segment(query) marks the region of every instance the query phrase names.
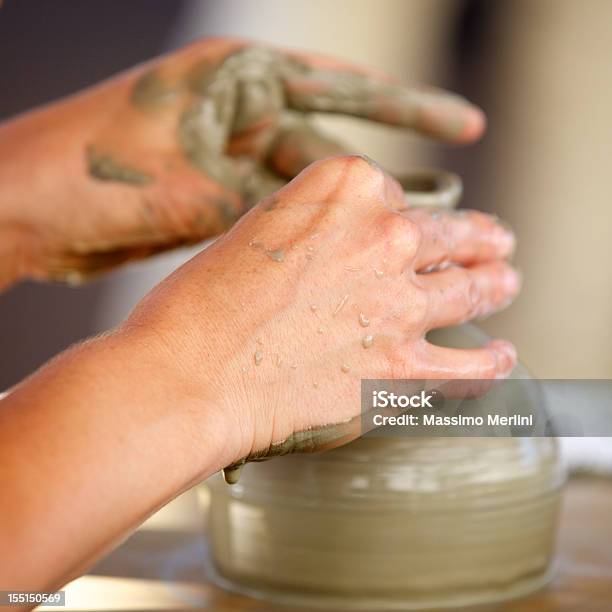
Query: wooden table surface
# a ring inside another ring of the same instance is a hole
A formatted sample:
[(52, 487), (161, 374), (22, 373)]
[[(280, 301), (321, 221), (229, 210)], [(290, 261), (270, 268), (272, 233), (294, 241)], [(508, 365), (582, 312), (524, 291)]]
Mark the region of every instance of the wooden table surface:
[[(155, 531), (150, 533), (139, 531), (94, 569), (94, 573), (77, 580), (66, 587), (67, 610), (160, 610), (164, 609), (213, 610), (220, 612), (265, 612), (288, 609), (226, 592), (205, 580), (206, 539), (203, 534)], [(580, 478), (570, 481), (564, 498), (558, 546), (558, 573), (547, 589), (528, 597), (496, 606), (499, 612), (612, 612), (612, 481), (592, 478)]]

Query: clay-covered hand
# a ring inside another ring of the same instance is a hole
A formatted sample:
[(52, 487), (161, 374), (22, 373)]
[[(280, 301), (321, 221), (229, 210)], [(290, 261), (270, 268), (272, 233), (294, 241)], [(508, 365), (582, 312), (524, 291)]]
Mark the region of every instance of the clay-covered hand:
[(87, 92), (23, 116), (0, 127), (0, 229), (5, 247), (10, 244), (15, 255), (12, 273), (0, 272), (0, 285), (24, 276), (77, 281), (125, 261), (221, 233), (261, 197), (270, 194), (314, 160), (343, 152), (343, 146), (316, 131), (307, 121), (308, 112), (347, 114), (382, 123), (412, 128), (422, 134), (457, 143), (475, 140), (484, 128), (483, 112), (459, 97), (440, 90), (404, 87), (387, 78), (343, 62), (310, 54), (281, 51), (234, 39), (212, 39), (201, 42), (129, 72)]
[(508, 304), (519, 291), (519, 275), (503, 260), (513, 251), (514, 237), (492, 217), (476, 211), (446, 212), (405, 208), (401, 187), (372, 162), (358, 155), (316, 161), (285, 187), (253, 208), (234, 228), (168, 278), (141, 303), (124, 328), (160, 339), (168, 356), (165, 377), (178, 372), (177, 402), (183, 392), (206, 401), (218, 411), (227, 443), (229, 461), (236, 464), (265, 455), (314, 450), (337, 444), (359, 433), (347, 426), (360, 412), (360, 380), (371, 378), (434, 379), (489, 379), (507, 376), (515, 364), (515, 350), (509, 342), (496, 340), (477, 350), (459, 350), (434, 346), (424, 338), (427, 331), (490, 313)]

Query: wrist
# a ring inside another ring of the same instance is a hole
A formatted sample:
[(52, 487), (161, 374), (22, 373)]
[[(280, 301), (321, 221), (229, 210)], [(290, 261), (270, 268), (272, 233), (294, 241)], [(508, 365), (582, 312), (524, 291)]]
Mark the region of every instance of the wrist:
[(35, 241), (32, 233), (23, 227), (9, 222), (4, 223), (0, 218), (0, 291), (21, 280), (33, 274), (33, 246)]
[(224, 409), (223, 401), (211, 379), (214, 373), (185, 367), (174, 344), (170, 342), (153, 326), (139, 326), (127, 325), (108, 335), (91, 341), (87, 350), (95, 350), (100, 356), (100, 364), (113, 387), (112, 393), (118, 397), (133, 397), (133, 412), (140, 414), (145, 409), (143, 420), (152, 419), (162, 424), (160, 435), (165, 452), (174, 456), (177, 466), (181, 466), (185, 487), (205, 479), (236, 459), (241, 449), (234, 447), (236, 441), (232, 435), (231, 411)]
[[(0, 290), (27, 277), (44, 277), (43, 260), (43, 240), (46, 224), (43, 211), (49, 208), (49, 201), (53, 199), (53, 177), (62, 177), (62, 168), (53, 168), (52, 172), (45, 174), (44, 170), (47, 159), (45, 150), (50, 148), (47, 132), (39, 117), (49, 111), (44, 110), (31, 113), (0, 124)], [(52, 155), (53, 160), (61, 159), (60, 155)]]

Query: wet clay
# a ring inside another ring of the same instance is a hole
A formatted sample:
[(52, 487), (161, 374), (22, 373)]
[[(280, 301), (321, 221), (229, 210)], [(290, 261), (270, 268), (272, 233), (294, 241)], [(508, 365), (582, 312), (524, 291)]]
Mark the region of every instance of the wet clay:
[(179, 122), (179, 140), (184, 153), (193, 166), (225, 186), (242, 194), (252, 203), (270, 194), (284, 184), (283, 180), (262, 166), (246, 163), (246, 159), (238, 164), (225, 153), (230, 138), (251, 128), (266, 118), (278, 118), (284, 105), (284, 97), (279, 74), (288, 64), (274, 51), (258, 47), (248, 47), (229, 56), (217, 66), (205, 61), (196, 64), (187, 76), (186, 84), (197, 97), (181, 115)]
[(269, 258), (276, 262), (281, 263), (284, 261), (284, 251), (280, 249), (269, 251), (266, 252)]
[(343, 447), (314, 455), (297, 455), (251, 467), (234, 488), (211, 481), (211, 533), (215, 568), (236, 589), (247, 588), (268, 600), (334, 609), (419, 610), (490, 602), (518, 596), (541, 586), (547, 579), (554, 543), (562, 473), (554, 439), (362, 438)]
[[(243, 466), (248, 462), (261, 462), (276, 457), (296, 453), (310, 453), (322, 450), (340, 444), (342, 440), (347, 439), (357, 419), (352, 419), (344, 423), (334, 424), (302, 431), (294, 433), (282, 442), (272, 445), (266, 449), (254, 452), (227, 467), (222, 470), (224, 479), (227, 484), (236, 484), (239, 480)], [(318, 383), (314, 382), (313, 386), (318, 387)], [(290, 366), (295, 369), (297, 365)]]
[(105, 181), (115, 181), (139, 186), (147, 184), (152, 181), (152, 177), (137, 169), (124, 165), (118, 161), (112, 156), (98, 151), (93, 147), (87, 148), (87, 159), (89, 172), (91, 176), (97, 179)]
[[(337, 70), (314, 69), (295, 64), (303, 72), (304, 78), (289, 78), (286, 84), (286, 93), (288, 104), (294, 109), (309, 112), (316, 111), (330, 113), (340, 113), (399, 126), (412, 126), (427, 134), (433, 134), (439, 137), (454, 139), (465, 129), (465, 114), (449, 111), (465, 104), (465, 99), (450, 93), (432, 89), (407, 88), (393, 83), (382, 83), (366, 74), (351, 72), (342, 73)], [(363, 158), (377, 168), (376, 163), (364, 154)]]
[[(155, 68), (143, 74), (134, 85), (131, 97), (133, 104), (145, 113), (158, 110), (172, 103), (179, 92), (190, 92), (191, 100), (180, 114), (178, 130), (179, 143), (186, 157), (194, 167), (226, 187), (242, 194), (249, 206), (278, 189), (288, 177), (276, 175), (262, 163), (228, 157), (227, 150), (230, 140), (259, 126), (268, 124), (275, 127), (268, 132), (261, 130), (263, 157), (283, 131), (280, 126), (291, 118), (294, 124), (292, 129), (312, 132), (314, 138), (318, 137), (303, 119), (302, 113), (320, 111), (347, 114), (399, 125), (413, 125), (425, 132), (435, 131), (439, 135), (454, 137), (463, 129), (462, 113), (429, 113), (422, 109), (442, 108), (465, 103), (462, 98), (438, 91), (422, 89), (407, 89), (399, 85), (383, 83), (364, 74), (311, 67), (291, 56), (265, 47), (246, 46), (216, 63), (205, 59), (195, 64), (180, 82), (169, 85)], [(363, 159), (378, 169), (377, 163), (364, 154)], [(454, 124), (444, 125), (446, 114)], [(286, 108), (292, 109), (293, 115), (285, 113)], [(289, 175), (297, 173), (301, 168), (295, 168)]]
[[(230, 190), (240, 194), (245, 210), (277, 190), (311, 160), (305, 155), (303, 165), (285, 171), (276, 167), (270, 153), (285, 133), (307, 133), (311, 135), (311, 145), (330, 147), (331, 141), (318, 135), (307, 122), (306, 114), (315, 111), (347, 114), (392, 124), (417, 127), (421, 131), (454, 138), (463, 128), (460, 112), (447, 113), (444, 109), (466, 103), (461, 97), (429, 89), (410, 89), (350, 71), (344, 72), (309, 66), (293, 56), (270, 49), (251, 45), (244, 47), (220, 61), (203, 60), (195, 63), (183, 77), (171, 83), (166, 80), (161, 69), (151, 69), (138, 77), (130, 94), (131, 104), (141, 112), (149, 114), (174, 107), (179, 114), (177, 136), (179, 147), (192, 166)], [(154, 177), (119, 162), (117, 151), (89, 158), (89, 174), (101, 180), (122, 182), (137, 186), (148, 184)], [(239, 156), (229, 156), (229, 142), (251, 132), (257, 137), (256, 153)], [(227, 225), (235, 219), (236, 213), (231, 206)], [(363, 159), (373, 166), (379, 166), (364, 154)]]
[(176, 98), (177, 90), (166, 83), (159, 74), (157, 70), (151, 70), (142, 75), (137, 81), (132, 90), (131, 99), (135, 106), (144, 111), (155, 111), (159, 110), (170, 103)]
[[(488, 604), (528, 593), (543, 586), (549, 580), (564, 473), (554, 438), (423, 438), (366, 436), (338, 448), (311, 455), (296, 455), (254, 466), (243, 474), (240, 484), (230, 487), (211, 481), (211, 530), (215, 567), (228, 585), (273, 601), (333, 609), (419, 610)], [(427, 335), (432, 342), (454, 348), (471, 348), (482, 345), (485, 339), (470, 326)], [(306, 449), (299, 440), (289, 439), (276, 455), (318, 449), (318, 431), (305, 432)], [(519, 396), (520, 402), (539, 401), (531, 396)], [(520, 368), (515, 373), (517, 380), (528, 376)], [(335, 441), (341, 433), (332, 428), (330, 438)], [(461, 408), (470, 412), (470, 399)]]

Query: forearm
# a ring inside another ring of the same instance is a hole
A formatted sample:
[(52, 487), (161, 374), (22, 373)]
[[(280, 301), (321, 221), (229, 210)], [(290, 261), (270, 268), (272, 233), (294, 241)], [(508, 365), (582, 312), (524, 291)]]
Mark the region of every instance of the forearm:
[(224, 430), (225, 424), (206, 397), (191, 396), (188, 379), (177, 385), (177, 376), (164, 370), (172, 360), (160, 360), (160, 346), (137, 333), (120, 333), (73, 348), (36, 373), (0, 402), (0, 483), (3, 493), (0, 508), (0, 539), (3, 553), (0, 559), (0, 589), (44, 589), (57, 587), (82, 571), (159, 507), (190, 486), (221, 468), (234, 458)]

